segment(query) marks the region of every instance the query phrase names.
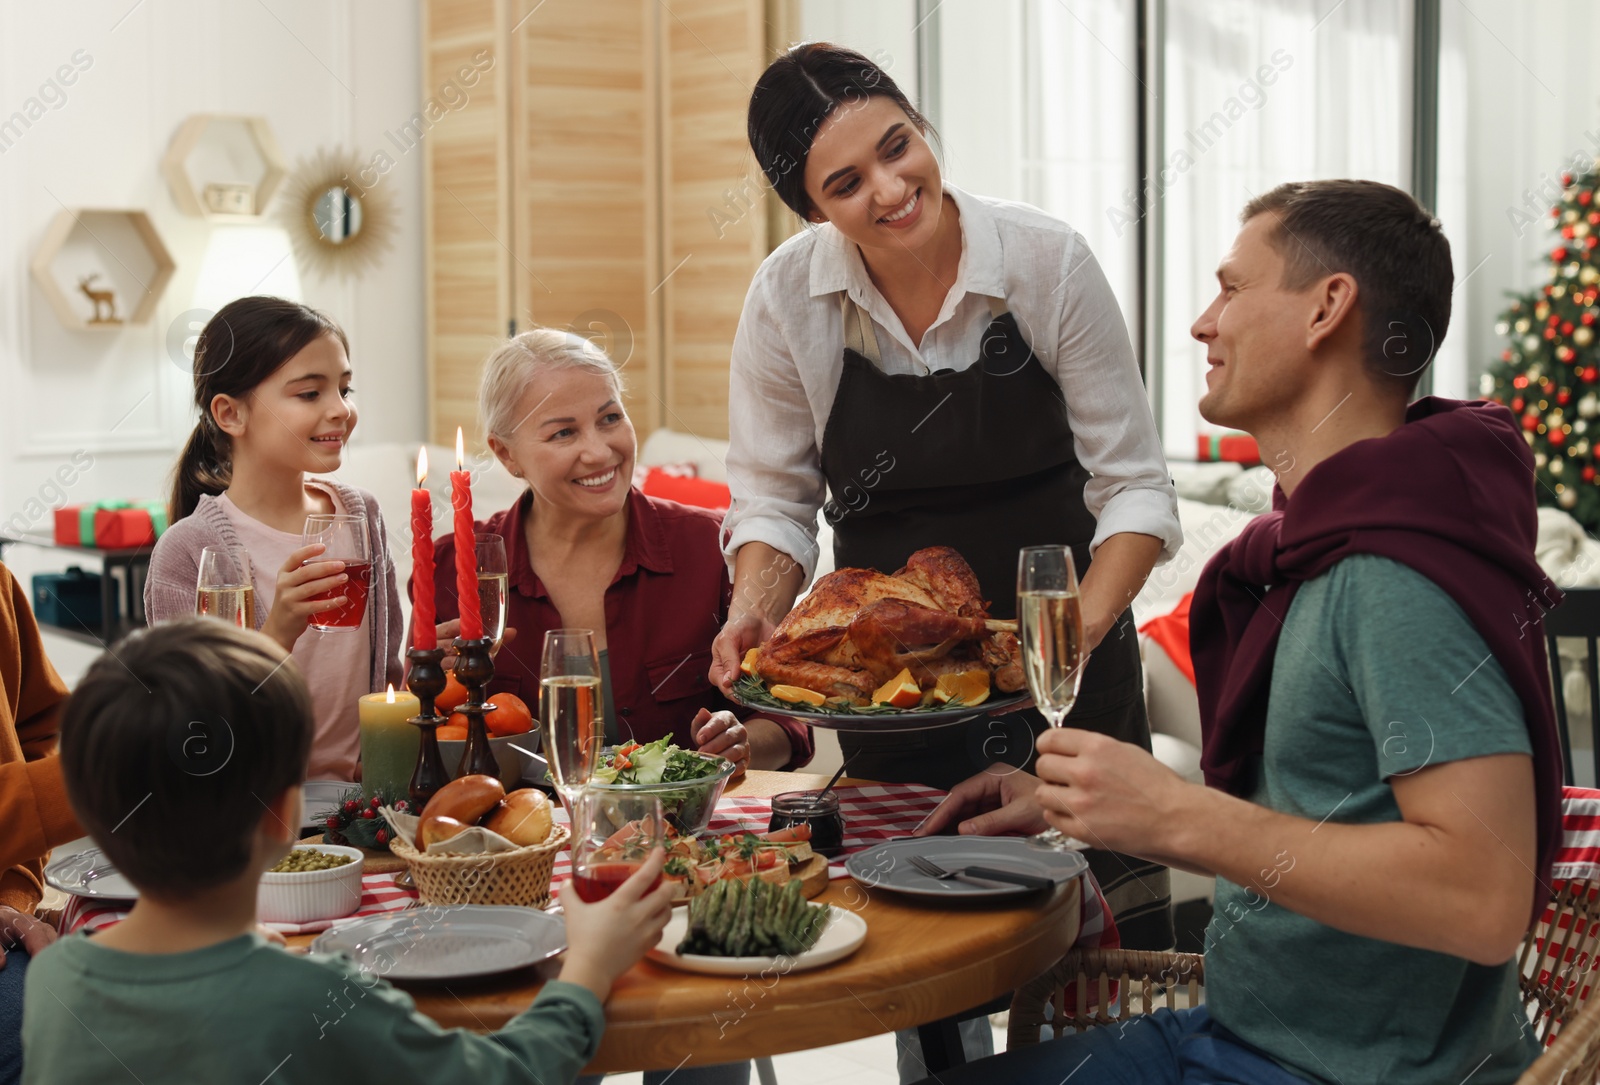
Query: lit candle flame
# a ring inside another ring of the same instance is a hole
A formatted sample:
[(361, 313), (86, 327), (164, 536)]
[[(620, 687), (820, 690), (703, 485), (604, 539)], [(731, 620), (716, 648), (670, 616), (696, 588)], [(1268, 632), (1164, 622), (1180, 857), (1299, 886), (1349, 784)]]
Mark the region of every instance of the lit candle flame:
[(417, 460), (417, 483), (420, 488), (425, 481), (428, 471), (428, 464), (426, 450), (426, 446), (419, 447), (419, 454)]
[(463, 469), (464, 461), (464, 448), (462, 428), (458, 426), (457, 430), (455, 447), (456, 455), (456, 468), (458, 471)]
[(387, 703), (392, 704), (396, 703), (395, 691), (391, 682), (387, 689)]

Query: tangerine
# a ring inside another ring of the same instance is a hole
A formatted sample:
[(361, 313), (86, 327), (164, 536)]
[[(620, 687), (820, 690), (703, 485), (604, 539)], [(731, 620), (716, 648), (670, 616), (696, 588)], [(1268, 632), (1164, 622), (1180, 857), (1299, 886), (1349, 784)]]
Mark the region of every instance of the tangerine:
[(467, 737), (467, 729), (464, 723), (459, 725), (452, 723), (438, 727), (436, 734), (437, 738), (442, 741), (464, 741)]
[(822, 706), (828, 699), (822, 694), (796, 686), (779, 684), (771, 687), (768, 692), (776, 699), (791, 703), (802, 703), (814, 706)]
[(435, 710), (438, 714), (447, 716), (451, 714), (463, 703), (467, 700), (468, 690), (456, 677), (454, 673), (447, 671), (447, 682), (445, 688), (435, 699)]
[(963, 706), (975, 706), (987, 700), (991, 691), (990, 673), (986, 670), (976, 669), (961, 672), (947, 673), (939, 676), (935, 689), (935, 698), (942, 703), (958, 699)]
[(900, 673), (877, 689), (873, 694), (871, 700), (874, 705), (887, 704), (893, 707), (902, 709), (916, 707), (921, 703), (922, 693), (920, 686), (911, 675), (909, 668), (905, 668)]
[[(496, 693), (491, 696), (484, 714), (485, 725), (491, 737), (503, 737), (527, 733), (533, 726), (531, 714), (526, 704), (517, 696), (507, 693)], [(466, 728), (468, 719), (465, 713), (458, 710), (450, 716), (449, 726)]]

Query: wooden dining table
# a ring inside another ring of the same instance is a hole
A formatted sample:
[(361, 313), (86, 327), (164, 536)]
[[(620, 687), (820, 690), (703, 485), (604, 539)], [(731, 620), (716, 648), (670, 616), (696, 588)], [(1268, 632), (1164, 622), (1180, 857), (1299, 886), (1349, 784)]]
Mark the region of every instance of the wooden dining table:
[[(693, 974), (646, 959), (619, 978), (606, 1005), (606, 1030), (589, 1072), (631, 1071), (724, 1063), (837, 1044), (894, 1030), (943, 1022), (947, 1032), (954, 1017), (1006, 994), (1046, 970), (1069, 951), (1079, 932), (1081, 878), (1050, 891), (998, 904), (934, 902), (897, 894), (847, 878), (834, 879), (815, 901), (855, 911), (868, 925), (864, 944), (845, 960), (808, 971), (767, 971), (740, 977)], [(493, 978), (406, 986), (420, 1011), (443, 1026), (487, 1032), (499, 1028), (529, 1006), (545, 982), (560, 972), (557, 961)], [(729, 788), (728, 794), (761, 796), (822, 788), (827, 778), (818, 774), (753, 771)], [(313, 936), (301, 936), (289, 942), (308, 945)]]

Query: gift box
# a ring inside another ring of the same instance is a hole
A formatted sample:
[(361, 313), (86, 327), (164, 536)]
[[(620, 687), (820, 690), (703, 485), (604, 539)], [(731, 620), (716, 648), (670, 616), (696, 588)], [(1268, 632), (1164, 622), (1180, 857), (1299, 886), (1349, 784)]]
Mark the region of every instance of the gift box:
[(55, 511), (54, 538), (57, 545), (90, 547), (102, 549), (129, 549), (152, 546), (168, 525), (166, 509), (160, 502), (99, 502), (61, 508)]
[(102, 626), (101, 575), (71, 566), (63, 574), (37, 574), (32, 577), (33, 609), (39, 622), (60, 627), (96, 632)]
[(1248, 465), (1255, 465), (1261, 462), (1259, 448), (1254, 437), (1243, 433), (1225, 433), (1221, 434), (1202, 434), (1198, 436), (1197, 460), (1201, 462), (1233, 462)]

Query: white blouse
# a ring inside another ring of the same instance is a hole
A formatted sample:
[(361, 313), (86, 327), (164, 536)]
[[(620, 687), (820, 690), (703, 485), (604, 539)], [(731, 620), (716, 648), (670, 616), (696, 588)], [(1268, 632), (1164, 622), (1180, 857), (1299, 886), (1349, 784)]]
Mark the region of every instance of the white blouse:
[(1111, 535), (1131, 531), (1160, 538), (1164, 563), (1182, 543), (1176, 500), (1148, 399), (1117, 302), (1095, 257), (1075, 229), (1029, 205), (973, 196), (947, 184), (946, 192), (958, 206), (964, 243), (955, 282), (936, 320), (917, 345), (869, 278), (859, 250), (830, 224), (808, 228), (776, 249), (760, 266), (748, 293), (732, 349), (730, 387), (730, 448), (726, 466), (733, 500), (721, 533), (728, 562), (745, 542), (762, 541), (800, 561), (810, 579), (818, 558), (816, 515), (826, 496), (819, 449), (843, 369), (844, 334), (839, 293), (845, 290), (873, 319), (885, 372), (924, 374), (938, 369), (965, 370), (979, 359), (980, 341), (992, 317), (989, 297), (1004, 298), (1042, 366), (1055, 375), (1066, 397), (1077, 458), (1093, 476), (1085, 486), (1084, 503), (1098, 521), (1090, 552)]

